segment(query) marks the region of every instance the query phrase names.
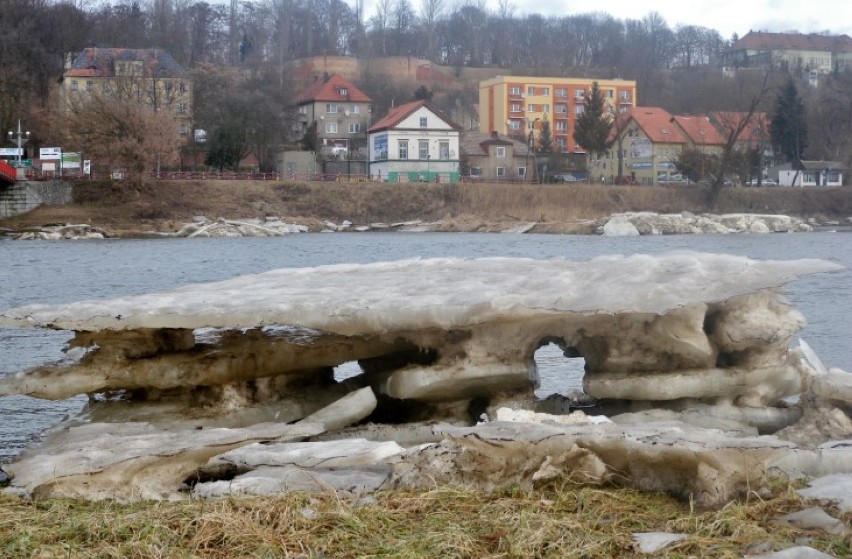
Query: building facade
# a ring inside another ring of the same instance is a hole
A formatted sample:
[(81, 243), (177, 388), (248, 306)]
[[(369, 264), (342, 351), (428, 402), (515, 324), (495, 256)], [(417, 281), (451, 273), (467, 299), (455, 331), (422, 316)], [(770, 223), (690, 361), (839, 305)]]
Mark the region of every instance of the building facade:
[(731, 46), (724, 55), (725, 65), (735, 67), (752, 67), (785, 69), (799, 76), (801, 72), (813, 73), (817, 75), (852, 69), (852, 39), (847, 35), (834, 36), (814, 34), (774, 33), (750, 31)]
[(392, 109), (369, 129), (369, 173), (373, 179), (388, 182), (420, 182), (457, 181), (459, 177), (459, 127), (428, 101), (420, 100), (401, 105)]
[(64, 71), (59, 88), (60, 110), (71, 111), (81, 103), (85, 103), (95, 95), (124, 100), (160, 111), (167, 111), (174, 116), (174, 132), (184, 144), (192, 135), (192, 81), (188, 73), (163, 49), (86, 48), (77, 55)]
[(297, 117), (293, 132), (300, 138), (307, 132), (312, 123), (316, 123), (316, 134), (321, 153), (324, 157), (345, 158), (355, 157), (354, 153), (366, 146), (366, 137), (371, 118), (371, 98), (339, 74), (326, 74), (317, 78), (296, 96)]
[(564, 153), (584, 153), (583, 149), (575, 142), (573, 132), (577, 117), (583, 113), (587, 96), (596, 81), (610, 110), (616, 115), (636, 105), (636, 82), (632, 80), (598, 80), (586, 78), (499, 76), (479, 83), (480, 132), (491, 133), (492, 131), (537, 142), (541, 123), (545, 120), (550, 122), (554, 151)]
[(604, 179), (608, 183), (618, 176), (618, 157), (621, 150), (622, 164), (622, 176), (628, 177), (637, 183), (645, 185), (657, 184), (671, 179), (676, 173), (676, 161), (683, 150), (688, 144), (688, 138), (673, 121), (672, 115), (663, 109), (655, 107), (638, 107), (620, 116), (617, 130), (621, 132), (615, 136), (611, 147), (601, 159), (593, 162), (590, 171), (594, 180)]
[(460, 144), (462, 156), (466, 167), (463, 171), (466, 179), (499, 182), (508, 181), (513, 182), (529, 182), (535, 179), (532, 170), (536, 168), (537, 163), (535, 155), (527, 143), (496, 132), (487, 133), (475, 131), (463, 131), (461, 135)]

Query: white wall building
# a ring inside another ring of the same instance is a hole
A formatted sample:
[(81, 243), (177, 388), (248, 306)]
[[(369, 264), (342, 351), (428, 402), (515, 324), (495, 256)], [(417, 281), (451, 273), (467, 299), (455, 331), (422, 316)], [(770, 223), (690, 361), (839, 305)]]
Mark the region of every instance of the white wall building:
[(368, 131), (369, 159), (369, 173), (373, 179), (389, 182), (430, 182), (457, 181), (459, 177), (459, 126), (455, 124), (438, 109), (425, 100), (405, 104), (391, 109), (387, 115), (375, 123)]
[(789, 163), (776, 167), (779, 186), (795, 186), (799, 187), (810, 186), (843, 186), (843, 166), (839, 162), (829, 161), (801, 161), (801, 165), (794, 165)]

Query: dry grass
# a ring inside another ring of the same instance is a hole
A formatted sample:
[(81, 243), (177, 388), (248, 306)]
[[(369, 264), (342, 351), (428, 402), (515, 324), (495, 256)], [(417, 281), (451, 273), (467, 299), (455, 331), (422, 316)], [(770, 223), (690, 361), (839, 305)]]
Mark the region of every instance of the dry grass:
[[(453, 557), (463, 558), (512, 557), (608, 558), (636, 556), (631, 539), (632, 532), (667, 531), (688, 534), (688, 538), (659, 553), (657, 557), (742, 557), (750, 545), (763, 544), (782, 550), (805, 536), (811, 546), (841, 558), (852, 554), (852, 538), (788, 529), (771, 523), (777, 516), (808, 507), (789, 485), (779, 481), (772, 499), (753, 498), (744, 503), (733, 503), (719, 511), (700, 512), (665, 496), (615, 488), (593, 488), (554, 484), (527, 492), (514, 489), (488, 495), (470, 490), (442, 488), (422, 492), (394, 491), (359, 500), (342, 499), (333, 494), (310, 495), (293, 493), (272, 498), (230, 499), (205, 502), (158, 502), (129, 505), (51, 501), (33, 504), (0, 495), (0, 557), (220, 558), (225, 557)], [(852, 514), (843, 518), (849, 524)]]
[[(577, 232), (577, 222), (596, 219), (623, 211), (705, 212), (706, 192), (700, 187), (666, 187), (606, 186), (594, 184), (548, 185), (469, 183), (453, 184), (412, 183), (404, 184), (354, 183), (339, 182), (165, 181), (136, 186), (105, 181), (80, 183), (75, 186), (74, 203), (62, 206), (44, 206), (32, 212), (0, 222), (0, 226), (16, 229), (53, 223), (86, 223), (112, 231), (173, 231), (197, 215), (234, 219), (273, 216), (318, 228), (323, 219), (338, 222), (349, 220), (357, 225), (378, 222), (390, 223), (410, 220), (443, 221), (445, 230), (472, 231), (491, 230), (520, 221), (544, 222), (536, 231)], [(806, 218), (843, 220), (852, 214), (852, 188), (740, 188), (723, 190), (714, 212), (781, 213)]]

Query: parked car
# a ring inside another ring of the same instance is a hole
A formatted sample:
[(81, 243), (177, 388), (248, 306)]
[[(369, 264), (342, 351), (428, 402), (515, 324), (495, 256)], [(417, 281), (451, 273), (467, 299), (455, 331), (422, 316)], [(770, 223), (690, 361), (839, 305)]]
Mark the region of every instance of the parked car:
[(560, 174), (555, 174), (550, 177), (550, 182), (559, 183), (570, 183), (581, 182), (581, 179), (574, 175), (570, 173), (564, 173)]
[(615, 178), (615, 185), (637, 185), (638, 183), (635, 178), (627, 176), (620, 176)]
[(766, 177), (761, 179), (755, 178), (750, 179), (747, 183), (747, 186), (779, 186), (778, 180)]
[(657, 183), (661, 184), (688, 184), (689, 180), (685, 177), (679, 174), (674, 175), (658, 177)]

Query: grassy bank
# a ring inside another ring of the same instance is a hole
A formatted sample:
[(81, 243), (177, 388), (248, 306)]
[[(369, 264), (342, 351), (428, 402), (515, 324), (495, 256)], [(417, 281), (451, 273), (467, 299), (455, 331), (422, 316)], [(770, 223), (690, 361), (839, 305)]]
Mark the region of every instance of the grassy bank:
[(112, 182), (83, 182), (74, 186), (74, 203), (61, 206), (44, 206), (30, 213), (0, 222), (0, 226), (16, 229), (53, 223), (85, 223), (113, 231), (173, 231), (197, 215), (235, 219), (274, 216), (320, 229), (323, 219), (337, 222), (348, 220), (356, 224), (385, 223), (414, 220), (443, 221), (445, 230), (468, 231), (496, 230), (517, 222), (542, 222), (544, 231), (569, 232), (576, 230), (578, 223), (626, 211), (717, 213), (739, 212), (785, 214), (805, 218), (840, 221), (852, 215), (852, 188), (725, 188), (713, 209), (706, 206), (706, 190), (698, 186), (659, 187), (613, 186), (579, 184), (564, 185), (489, 184), (475, 183), (453, 184), (393, 184), (321, 182), (317, 183), (228, 181), (161, 181), (138, 186)]
[[(840, 558), (852, 555), (852, 539), (848, 536), (831, 536), (778, 525), (773, 518), (808, 507), (788, 484), (777, 484), (772, 498), (751, 497), (747, 502), (730, 504), (722, 510), (701, 512), (665, 496), (613, 488), (578, 487), (554, 484), (530, 491), (510, 490), (489, 495), (461, 489), (441, 488), (423, 492), (386, 492), (359, 500), (342, 499), (332, 494), (291, 494), (273, 498), (229, 499), (207, 502), (152, 503), (131, 505), (55, 501), (32, 504), (0, 496), (0, 557), (220, 558), (229, 557), (435, 557), (590, 558), (637, 557), (631, 533), (661, 531), (687, 534), (687, 538), (654, 555), (658, 557), (695, 557), (738, 558), (758, 548), (779, 550), (802, 542)], [(848, 527), (852, 513), (844, 518)]]

